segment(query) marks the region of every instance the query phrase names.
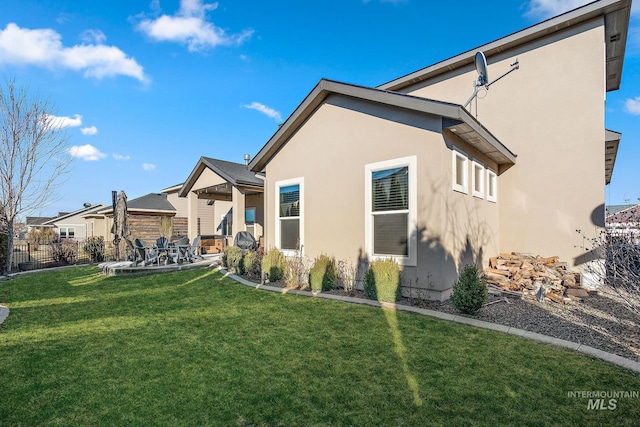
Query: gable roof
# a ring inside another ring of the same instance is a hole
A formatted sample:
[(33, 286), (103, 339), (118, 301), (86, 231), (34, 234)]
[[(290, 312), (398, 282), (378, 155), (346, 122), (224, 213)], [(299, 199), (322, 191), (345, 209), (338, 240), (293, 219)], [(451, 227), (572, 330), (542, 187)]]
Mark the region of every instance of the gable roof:
[(99, 204), (87, 206), (75, 211), (71, 212), (63, 212), (59, 213), (59, 215), (55, 217), (51, 217), (40, 224), (43, 225), (52, 225), (59, 221), (78, 215), (94, 213), (101, 209), (102, 209), (106, 206), (100, 203)]
[[(167, 200), (167, 194), (153, 193), (149, 193), (149, 194), (133, 199), (127, 201), (127, 208), (128, 212), (155, 213), (175, 213), (176, 211), (175, 207)], [(104, 209), (99, 211), (100, 214), (110, 214), (114, 211), (112, 206), (109, 206)]]
[(598, 0), (581, 7), (549, 19), (525, 29), (473, 49), (381, 85), (377, 88), (387, 90), (400, 90), (406, 87), (461, 67), (467, 66), (474, 63), (474, 58), (477, 51), (482, 51), (488, 59), (492, 56), (564, 30), (570, 27), (604, 16), (605, 20), (606, 64), (606, 87), (607, 91), (617, 90), (620, 85), (630, 14), (631, 0)]
[(264, 181), (256, 176), (256, 173), (248, 169), (247, 165), (243, 164), (216, 159), (202, 156), (199, 160), (196, 166), (183, 184), (178, 194), (181, 197), (185, 197), (191, 189), (205, 168), (208, 168), (225, 180), (235, 186), (243, 186), (264, 188)]
[(640, 205), (634, 205), (632, 206), (628, 206), (624, 209), (617, 212), (611, 215), (607, 216), (606, 221), (609, 224), (621, 223), (625, 223), (640, 222)]
[(454, 133), (460, 138), (493, 160), (499, 165), (514, 165), (516, 156), (494, 136), (461, 105), (428, 99), (405, 94), (321, 79), (316, 86), (263, 147), (250, 163), (249, 168), (253, 171), (260, 172), (287, 141), (317, 109), (330, 94), (337, 94), (377, 103), (392, 107), (416, 111), (427, 114), (440, 116), (449, 119), (447, 123), (443, 123), (443, 128), (449, 130)]
[(26, 224), (29, 226), (35, 226), (42, 225), (47, 222), (51, 220), (57, 218), (55, 217), (45, 217), (27, 216), (26, 219)]
[(608, 217), (633, 206), (635, 205), (626, 204), (624, 205), (607, 205), (605, 208), (605, 213), (607, 217)]

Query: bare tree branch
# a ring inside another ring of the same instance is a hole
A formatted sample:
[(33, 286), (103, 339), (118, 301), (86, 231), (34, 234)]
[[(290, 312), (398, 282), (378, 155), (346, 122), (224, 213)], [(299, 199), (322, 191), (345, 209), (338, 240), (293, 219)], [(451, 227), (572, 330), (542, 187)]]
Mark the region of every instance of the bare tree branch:
[(18, 87), (14, 79), (5, 81), (0, 90), (0, 214), (7, 225), (8, 237), (8, 250), (5, 265), (0, 267), (4, 272), (11, 269), (14, 223), (20, 213), (32, 211), (45, 206), (57, 196), (57, 191), (62, 182), (61, 178), (68, 172), (73, 160), (68, 153), (68, 138), (65, 132), (53, 119), (54, 107), (48, 100), (30, 96), (27, 87)]

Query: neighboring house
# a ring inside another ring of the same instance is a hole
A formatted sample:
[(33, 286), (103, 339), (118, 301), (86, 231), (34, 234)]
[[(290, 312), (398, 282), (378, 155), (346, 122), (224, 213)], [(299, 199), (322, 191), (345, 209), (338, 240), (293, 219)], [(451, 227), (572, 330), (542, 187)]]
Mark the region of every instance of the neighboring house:
[[(204, 237), (226, 235), (227, 228), (225, 227), (226, 221), (230, 216), (231, 210), (231, 202), (220, 200), (216, 201), (204, 198), (198, 198), (197, 203), (197, 212), (196, 223), (194, 229), (195, 235), (200, 235)], [(182, 183), (164, 189), (160, 192), (167, 194), (167, 199), (176, 209), (176, 217), (184, 218), (186, 220), (189, 216), (188, 205), (188, 198), (184, 197), (179, 197), (179, 192), (184, 183)]]
[[(321, 80), (248, 165), (251, 171), (263, 175), (264, 206), (264, 245), (313, 258), (324, 253), (362, 265), (376, 258), (392, 258), (402, 265), (404, 287), (436, 299), (446, 299), (464, 264), (486, 265), (490, 256), (513, 251), (559, 257), (571, 267), (580, 254), (578, 230), (593, 230), (604, 225), (604, 188), (611, 178), (621, 134), (604, 129), (606, 92), (619, 89), (628, 28), (631, 1), (600, 0), (374, 88)], [(470, 97), (477, 76), (473, 60), (478, 51), (485, 52), (490, 77), (500, 76), (518, 57), (520, 68), (491, 87), (486, 96), (471, 103), (469, 111), (461, 105)], [(196, 169), (179, 194), (195, 198), (198, 190), (224, 185), (225, 179), (196, 186)], [(244, 202), (241, 192), (226, 191), (233, 194), (234, 210)]]
[[(215, 226), (212, 234), (227, 236), (227, 244), (232, 244), (233, 237), (239, 231), (249, 231), (259, 242), (263, 234), (265, 201), (263, 195), (263, 180), (253, 172), (249, 171), (248, 165), (205, 157), (201, 157), (193, 170), (178, 192), (179, 197), (187, 199), (187, 215), (189, 219), (189, 236), (192, 240), (197, 234), (209, 234), (204, 227)], [(203, 217), (214, 222), (211, 224), (202, 222)], [(214, 212), (210, 215), (212, 208)]]
[(52, 228), (56, 233), (59, 240), (68, 239), (73, 239), (83, 241), (88, 237), (94, 235), (95, 231), (94, 227), (91, 222), (85, 221), (85, 216), (96, 212), (104, 208), (104, 204), (99, 204), (93, 205), (87, 204), (82, 208), (71, 213), (61, 212), (55, 217), (26, 217), (28, 231), (34, 228)]
[[(129, 240), (140, 238), (149, 243), (153, 242), (160, 237), (161, 224), (164, 218), (170, 219), (173, 226), (173, 239), (187, 235), (187, 219), (176, 217), (176, 209), (168, 200), (167, 194), (155, 193), (150, 193), (135, 199), (128, 200), (127, 204), (129, 235)], [(113, 235), (111, 230), (113, 223), (113, 207), (109, 206), (97, 212), (96, 215), (101, 215), (105, 218), (101, 232), (106, 241), (113, 241)]]
[(613, 239), (619, 238), (622, 243), (640, 244), (640, 204), (631, 206), (629, 205), (616, 205), (607, 207), (608, 214), (606, 218), (606, 228), (609, 236)]

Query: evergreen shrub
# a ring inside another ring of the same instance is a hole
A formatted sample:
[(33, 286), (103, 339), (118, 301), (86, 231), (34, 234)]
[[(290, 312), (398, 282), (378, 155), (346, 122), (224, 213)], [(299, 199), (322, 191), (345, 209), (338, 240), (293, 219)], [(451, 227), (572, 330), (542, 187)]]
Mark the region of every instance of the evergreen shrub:
[(399, 265), (393, 259), (381, 259), (373, 261), (364, 276), (364, 291), (367, 298), (384, 302), (395, 302), (399, 300), (401, 295), (401, 277)]
[(464, 267), (462, 272), (459, 277), (458, 281), (454, 284), (450, 302), (458, 309), (464, 313), (473, 315), (479, 311), (487, 301), (488, 297), (488, 293), (486, 279), (479, 277), (478, 266), (469, 264)]
[(337, 272), (335, 260), (327, 255), (323, 254), (315, 260), (313, 265), (309, 273), (309, 283), (311, 290), (316, 292), (327, 291), (335, 289), (337, 280)]

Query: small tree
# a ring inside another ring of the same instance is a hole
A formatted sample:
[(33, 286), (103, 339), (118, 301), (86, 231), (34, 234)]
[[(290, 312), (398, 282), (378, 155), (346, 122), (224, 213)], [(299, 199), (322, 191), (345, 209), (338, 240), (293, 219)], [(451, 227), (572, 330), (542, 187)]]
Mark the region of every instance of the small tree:
[(458, 281), (454, 284), (451, 298), (451, 302), (456, 308), (465, 313), (473, 315), (479, 311), (487, 301), (488, 297), (487, 281), (479, 276), (477, 265), (469, 264), (464, 267), (462, 272), (459, 277)]
[(173, 235), (173, 223), (170, 217), (162, 217), (159, 229), (159, 232), (161, 236), (167, 238), (165, 239), (170, 239)]
[(67, 138), (59, 119), (52, 115), (53, 107), (49, 101), (29, 96), (27, 88), (18, 88), (14, 80), (8, 80), (0, 89), (0, 212), (7, 227), (7, 254), (4, 265), (0, 267), (3, 272), (9, 271), (12, 265), (14, 225), (18, 216), (23, 212), (32, 211), (44, 206), (54, 198), (62, 175), (68, 171), (72, 158), (67, 151)]

